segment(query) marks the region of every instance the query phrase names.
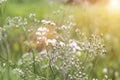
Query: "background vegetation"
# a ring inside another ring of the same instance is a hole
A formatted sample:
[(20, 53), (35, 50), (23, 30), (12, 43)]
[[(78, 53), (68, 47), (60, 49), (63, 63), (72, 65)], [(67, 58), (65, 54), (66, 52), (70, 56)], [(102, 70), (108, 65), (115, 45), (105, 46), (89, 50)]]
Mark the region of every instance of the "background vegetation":
[[(100, 73), (105, 69), (107, 69), (110, 74), (109, 74), (111, 79), (114, 80), (119, 80), (120, 78), (120, 74), (119, 76), (120, 71), (120, 67), (119, 69), (120, 63), (120, 30), (120, 12), (119, 10), (115, 11), (112, 8), (106, 6), (108, 5), (106, 4), (98, 4), (100, 3), (85, 5), (87, 4), (82, 4), (62, 3), (53, 1), (45, 0), (8, 0), (4, 5), (0, 4), (0, 25), (2, 28), (4, 24), (7, 24), (6, 18), (9, 17), (21, 16), (24, 17), (28, 16), (28, 14), (33, 13), (35, 13), (37, 18), (41, 20), (44, 19), (49, 19), (53, 21), (58, 25), (61, 25), (61, 23), (64, 23), (64, 20), (68, 14), (69, 15), (74, 16), (74, 21), (76, 24), (76, 28), (78, 28), (87, 35), (94, 33), (95, 34), (101, 34), (101, 32), (104, 36), (103, 37), (105, 41), (105, 45), (107, 49), (107, 53), (106, 53), (105, 57), (96, 59), (98, 60), (96, 64), (96, 66), (94, 66), (94, 70), (96, 71), (96, 74), (93, 74), (93, 76), (97, 76), (96, 75), (100, 78), (102, 74)], [(24, 35), (24, 31), (23, 33), (22, 30), (14, 29), (12, 30), (10, 30), (7, 32), (10, 36), (8, 42), (8, 43), (10, 46), (10, 58), (12, 62), (16, 63), (19, 59), (24, 54), (26, 49), (27, 49), (23, 42), (19, 39), (24, 39), (22, 35)], [(1, 66), (4, 66), (4, 58), (3, 60), (1, 56), (0, 58), (1, 63), (0, 70), (0, 79), (3, 80), (7, 80), (7, 75), (6, 68), (2, 68)], [(1, 46), (0, 49), (0, 55), (3, 56), (4, 51)], [(11, 72), (12, 79), (10, 80), (16, 80), (16, 76)], [(71, 32), (73, 38), (74, 37), (76, 36), (74, 32)], [(11, 64), (13, 68), (14, 66), (15, 68), (15, 64)], [(6, 45), (5, 41), (4, 43), (3, 41), (3, 45)], [(19, 32), (22, 32), (22, 34), (19, 34)], [(59, 12), (55, 14), (54, 12)], [(108, 8), (109, 8), (111, 9), (109, 10)], [(115, 77), (117, 76), (118, 78)]]

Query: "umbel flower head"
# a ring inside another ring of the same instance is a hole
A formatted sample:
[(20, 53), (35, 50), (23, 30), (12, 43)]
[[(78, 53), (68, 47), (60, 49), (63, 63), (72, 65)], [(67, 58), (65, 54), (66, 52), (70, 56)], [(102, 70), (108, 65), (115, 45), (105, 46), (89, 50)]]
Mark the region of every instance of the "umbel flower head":
[[(44, 48), (48, 46), (55, 46), (57, 41), (56, 39), (57, 38), (57, 32), (55, 31), (55, 28), (53, 26), (54, 26), (54, 23), (53, 22), (50, 23), (50, 21), (45, 21), (45, 20), (42, 20), (42, 23), (44, 24), (37, 29), (37, 31), (35, 32), (35, 36), (36, 36), (37, 49), (38, 49), (38, 51), (41, 51)], [(48, 26), (46, 27), (46, 26)], [(44, 23), (43, 22), (44, 22)], [(42, 48), (42, 49), (41, 48)], [(40, 50), (39, 50), (40, 49)]]

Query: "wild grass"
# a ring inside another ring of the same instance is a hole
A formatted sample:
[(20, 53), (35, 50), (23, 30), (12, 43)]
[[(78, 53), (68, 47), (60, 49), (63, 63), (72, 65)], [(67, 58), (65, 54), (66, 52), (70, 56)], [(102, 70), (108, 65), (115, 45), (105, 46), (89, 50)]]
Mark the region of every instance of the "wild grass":
[[(119, 22), (116, 20), (119, 20), (118, 14), (113, 18), (110, 14), (109, 16), (107, 12), (103, 7), (90, 5), (86, 7), (87, 6), (64, 5), (59, 3), (48, 3), (44, 1), (37, 3), (32, 4), (32, 3), (27, 4), (27, 2), (21, 3), (20, 4), (16, 3), (12, 3), (9, 1), (5, 4), (6, 8), (3, 8), (5, 12), (5, 15), (1, 14), (3, 18), (1, 23), (0, 32), (0, 79), (3, 80), (119, 80), (119, 66), (118, 62), (119, 62), (118, 56), (119, 50), (119, 26)], [(114, 28), (111, 26), (115, 26)], [(117, 34), (114, 36), (112, 35)], [(2, 13), (2, 8), (1, 11)]]

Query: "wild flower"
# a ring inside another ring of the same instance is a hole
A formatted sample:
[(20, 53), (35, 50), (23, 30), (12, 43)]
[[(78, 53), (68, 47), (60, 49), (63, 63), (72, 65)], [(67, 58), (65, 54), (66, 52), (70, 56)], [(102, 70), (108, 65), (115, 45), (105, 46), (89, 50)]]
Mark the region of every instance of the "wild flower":
[(56, 46), (57, 41), (55, 40), (57, 39), (47, 39), (45, 42), (47, 46), (50, 44), (53, 46)]
[(7, 23), (8, 25), (6, 26), (11, 27), (18, 27), (16, 28), (20, 27), (23, 27), (27, 25), (28, 23), (26, 18), (22, 18), (21, 16), (17, 17), (11, 18), (9, 16), (7, 19)]
[(81, 51), (77, 51), (76, 54), (77, 56), (81, 56)]
[(66, 30), (70, 28), (70, 26), (68, 26), (62, 25), (61, 28), (62, 30)]
[(74, 40), (69, 40), (69, 44), (67, 45), (74, 51), (72, 52), (76, 52), (78, 50), (82, 50), (78, 45), (76, 41)]
[(24, 75), (24, 74), (22, 70), (18, 68), (16, 68), (15, 70), (14, 68), (14, 73), (20, 75)]
[(46, 39), (47, 34), (49, 31), (50, 30), (45, 27), (41, 27), (39, 28), (38, 28), (36, 33), (37, 37), (37, 41), (38, 43), (42, 41), (46, 41), (47, 37)]
[[(37, 31), (35, 32), (35, 36), (36, 36), (36, 42), (37, 42), (37, 45), (39, 45), (37, 46), (39, 51), (39, 48), (42, 48), (42, 49), (48, 46), (55, 46), (57, 41), (56, 39), (57, 38), (57, 32), (55, 31), (55, 27), (53, 27), (54, 25), (52, 25), (53, 22), (50, 21), (46, 21), (51, 23), (44, 23), (44, 20), (42, 20), (43, 23), (41, 24), (41, 26), (37, 29)], [(35, 42), (34, 42), (35, 43)], [(39, 47), (38, 46), (39, 46)], [(40, 51), (41, 51), (41, 50)]]
[(49, 30), (48, 29), (44, 27), (40, 27), (40, 29), (39, 27), (36, 33), (36, 35), (41, 36), (45, 36)]
[(75, 31), (76, 33), (80, 33), (80, 29), (77, 28)]
[(117, 70), (114, 74), (116, 78), (119, 78), (120, 76), (119, 72)]
[(87, 53), (88, 53), (89, 57), (91, 57), (91, 59), (94, 59), (95, 56), (100, 55), (104, 55), (106, 53), (106, 49), (104, 45), (104, 42), (100, 35), (94, 35), (92, 34), (91, 36), (87, 38), (85, 36), (86, 39), (87, 40), (81, 43), (82, 47), (82, 50)]
[(103, 72), (105, 75), (108, 71), (108, 69), (106, 68), (105, 69), (104, 67)]
[[(65, 20), (65, 24), (58, 25), (54, 22), (50, 20), (38, 20), (42, 23), (39, 23), (34, 21), (35, 19), (37, 20), (39, 19), (35, 18), (35, 14), (31, 14), (30, 13), (29, 18), (16, 17), (12, 18), (7, 18), (8, 23), (7, 27), (21, 27), (25, 28), (25, 32), (26, 34), (24, 40), (25, 38), (25, 43), (28, 44), (27, 47), (27, 49), (33, 49), (25, 52), (22, 56), (18, 61), (16, 64), (15, 68), (13, 70), (19, 78), (20, 79), (24, 79), (29, 80), (34, 78), (34, 80), (40, 80), (38, 79), (45, 80), (47, 79), (54, 80), (60, 79), (65, 80), (89, 80), (89, 76), (90, 77), (88, 73), (90, 72), (89, 68), (89, 64), (95, 65), (91, 63), (95, 58), (95, 57), (99, 55), (102, 55), (107, 52), (106, 51), (104, 44), (104, 40), (102, 39), (101, 35), (93, 34), (89, 36), (86, 35), (77, 28), (76, 28), (72, 17), (69, 16), (67, 20)], [(72, 36), (71, 32), (73, 32), (77, 35), (76, 36)]]
[(40, 20), (36, 18), (36, 14), (32, 13), (30, 13), (28, 17), (29, 20), (33, 22), (31, 23), (35, 22), (33, 23), (40, 23)]
[(92, 80), (99, 80), (97, 78), (93, 78)]
[(61, 47), (65, 46), (65, 43), (63, 42), (61, 42), (59, 43)]
[(29, 18), (36, 17), (36, 14), (30, 13), (29, 16)]
[(109, 78), (108, 75), (104, 75), (104, 78), (101, 80), (113, 80)]
[(55, 23), (49, 20), (42, 20), (41, 22), (45, 25), (49, 25), (53, 26), (57, 25)]

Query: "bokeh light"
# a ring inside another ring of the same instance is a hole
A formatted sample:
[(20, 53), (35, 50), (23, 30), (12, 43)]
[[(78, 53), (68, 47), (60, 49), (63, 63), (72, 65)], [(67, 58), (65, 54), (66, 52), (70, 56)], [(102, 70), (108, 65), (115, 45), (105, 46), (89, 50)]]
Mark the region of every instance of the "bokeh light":
[(120, 11), (120, 1), (118, 0), (110, 0), (107, 7), (109, 11), (113, 12), (117, 12)]

